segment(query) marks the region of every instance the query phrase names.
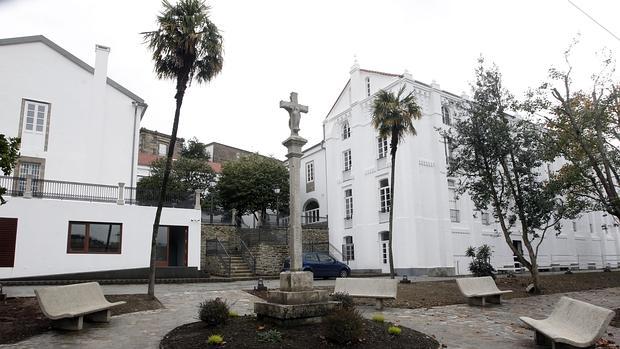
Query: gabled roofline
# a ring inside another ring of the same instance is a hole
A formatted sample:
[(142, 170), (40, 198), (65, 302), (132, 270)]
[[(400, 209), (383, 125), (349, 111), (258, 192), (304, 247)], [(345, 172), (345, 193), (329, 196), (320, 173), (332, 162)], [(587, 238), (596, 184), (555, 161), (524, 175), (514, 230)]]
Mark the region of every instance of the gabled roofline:
[[(0, 46), (4, 46), (31, 43), (43, 43), (58, 53), (83, 69), (92, 74), (94, 74), (94, 68), (61, 47), (42, 35), (31, 36), (19, 37), (0, 39)], [(143, 99), (110, 78), (107, 78), (107, 84), (116, 89), (123, 94), (137, 102), (146, 105)]]

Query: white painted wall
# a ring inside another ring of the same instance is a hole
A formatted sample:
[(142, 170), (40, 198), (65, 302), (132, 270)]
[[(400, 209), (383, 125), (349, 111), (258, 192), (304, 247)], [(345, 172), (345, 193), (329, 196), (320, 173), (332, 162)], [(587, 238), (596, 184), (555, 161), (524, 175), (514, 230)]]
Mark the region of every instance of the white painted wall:
[[(301, 193), (300, 197), (302, 212), (306, 204), (311, 200), (316, 200), (319, 205), (319, 217), (326, 217), (328, 214), (327, 200), (328, 192), (326, 186), (325, 152), (321, 144), (317, 144), (305, 150), (301, 160), (300, 181)], [(314, 170), (314, 190), (310, 191), (306, 191), (307, 177), (306, 178), (307, 165), (309, 162), (313, 162)]]
[[(8, 203), (2, 206), (0, 217), (18, 219), (15, 262), (13, 268), (0, 268), (0, 279), (70, 273), (87, 272), (149, 267), (152, 226), (156, 208), (152, 207), (71, 201), (38, 199), (29, 199), (8, 197)], [(67, 253), (68, 225), (70, 221), (122, 223), (122, 231), (121, 254), (87, 254)], [(161, 225), (188, 226), (188, 267), (200, 267), (200, 210), (163, 208)]]

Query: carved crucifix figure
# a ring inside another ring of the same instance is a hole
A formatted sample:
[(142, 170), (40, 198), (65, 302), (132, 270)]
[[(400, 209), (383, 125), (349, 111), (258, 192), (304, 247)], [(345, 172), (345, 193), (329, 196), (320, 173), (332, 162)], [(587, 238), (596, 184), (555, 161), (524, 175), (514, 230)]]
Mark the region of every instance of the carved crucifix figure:
[(280, 107), (288, 111), (290, 119), (289, 120), (289, 127), (291, 131), (291, 136), (297, 136), (300, 129), (299, 124), (300, 126), (301, 113), (308, 113), (308, 106), (302, 105), (298, 103), (298, 94), (295, 92), (291, 92), (290, 97), (290, 101), (280, 101)]

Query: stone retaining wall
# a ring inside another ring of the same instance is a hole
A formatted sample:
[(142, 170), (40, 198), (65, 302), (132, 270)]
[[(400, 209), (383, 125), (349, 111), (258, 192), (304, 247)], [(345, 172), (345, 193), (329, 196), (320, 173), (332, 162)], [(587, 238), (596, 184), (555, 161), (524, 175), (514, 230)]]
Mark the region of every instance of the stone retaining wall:
[(256, 259), (256, 274), (261, 276), (270, 275), (276, 275), (281, 272), (284, 260), (288, 255), (288, 246), (284, 245), (270, 245), (262, 243), (249, 249)]

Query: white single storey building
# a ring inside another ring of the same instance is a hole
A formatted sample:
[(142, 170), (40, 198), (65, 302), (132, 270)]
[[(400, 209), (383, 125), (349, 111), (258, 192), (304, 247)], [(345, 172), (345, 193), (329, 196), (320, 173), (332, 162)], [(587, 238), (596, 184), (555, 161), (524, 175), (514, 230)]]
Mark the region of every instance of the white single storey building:
[[(147, 108), (144, 100), (107, 76), (109, 48), (97, 45), (94, 68), (43, 36), (0, 39), (0, 133), (10, 137), (21, 137), (20, 157), (13, 174), (0, 176), (0, 186), (8, 189), (7, 204), (0, 206), (0, 279), (147, 268), (149, 264), (152, 227), (155, 211), (155, 193), (135, 192), (140, 122)], [(197, 269), (200, 265), (200, 210), (195, 209), (194, 196), (174, 192), (167, 200), (162, 216), (157, 251), (158, 266)]]

